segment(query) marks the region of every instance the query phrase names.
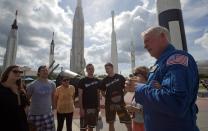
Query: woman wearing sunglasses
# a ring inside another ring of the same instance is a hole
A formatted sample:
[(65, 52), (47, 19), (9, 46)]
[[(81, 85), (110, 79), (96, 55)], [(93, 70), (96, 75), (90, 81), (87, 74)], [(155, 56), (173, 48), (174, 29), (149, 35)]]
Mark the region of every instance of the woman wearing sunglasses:
[(11, 65), (4, 71), (1, 77), (0, 84), (0, 107), (1, 105), (0, 112), (0, 124), (1, 122), (0, 130), (2, 129), (10, 131), (29, 131), (28, 125), (27, 122), (27, 118), (25, 112), (25, 108), (28, 103), (24, 89), (22, 86), (21, 81), (21, 75), (23, 72), (21, 71), (19, 66), (15, 65)]
[(72, 131), (72, 125), (73, 113), (75, 108), (74, 103), (75, 87), (73, 85), (69, 85), (69, 83), (70, 79), (66, 77), (63, 77), (61, 81), (62, 84), (58, 87), (56, 88), (55, 97), (55, 107), (57, 110), (57, 131), (62, 131), (65, 118), (66, 120), (66, 125), (67, 131)]

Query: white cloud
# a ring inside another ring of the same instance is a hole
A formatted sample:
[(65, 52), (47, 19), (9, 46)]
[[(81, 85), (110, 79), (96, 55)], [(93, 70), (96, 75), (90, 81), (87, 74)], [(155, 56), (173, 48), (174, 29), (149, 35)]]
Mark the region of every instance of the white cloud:
[[(19, 44), (17, 60), (19, 65), (26, 65), (36, 69), (41, 64), (48, 63), (48, 58), (49, 48), (53, 30), (55, 33), (55, 55), (56, 63), (60, 63), (60, 67), (69, 68), (72, 31), (72, 23), (74, 8), (76, 5), (76, 1), (58, 0), (15, 0), (17, 1), (9, 0), (1, 0), (0, 5), (0, 12), (2, 12), (0, 19), (0, 43), (1, 41), (0, 50), (1, 51), (0, 58), (0, 63), (2, 63), (3, 52), (5, 52), (5, 47), (11, 23), (13, 22), (15, 9), (19, 10), (18, 20), (19, 26)], [(87, 63), (94, 63), (96, 70), (95, 74), (100, 74), (105, 73), (104, 68), (104, 64), (110, 60), (110, 54), (111, 34), (112, 28), (111, 10), (115, 10), (115, 27), (117, 38), (117, 42), (119, 57), (119, 70), (126, 74), (130, 74), (130, 59), (129, 55), (130, 47), (130, 41), (133, 40), (136, 47), (136, 65), (146, 65), (148, 67), (154, 63), (155, 59), (151, 57), (143, 47), (143, 43), (140, 36), (140, 33), (149, 27), (157, 24), (155, 0), (124, 1), (116, 0), (107, 1), (105, 0), (92, 0), (84, 1), (82, 0), (83, 10), (85, 21), (85, 58)], [(195, 43), (198, 44), (207, 49), (207, 32), (199, 38), (198, 34), (201, 34), (205, 27), (200, 25), (200, 20), (205, 18), (207, 14), (206, 8), (208, 7), (208, 2), (203, 1), (181, 0), (185, 25), (188, 40), (190, 40), (189, 46), (194, 45), (194, 40), (196, 37)], [(65, 2), (64, 9), (60, 6), (61, 2)], [(73, 3), (73, 5), (69, 5), (69, 3)], [(197, 52), (196, 50), (191, 52)]]
[[(142, 41), (140, 37), (140, 33), (145, 30), (145, 29), (151, 25), (155, 24), (155, 20), (154, 20), (156, 16), (155, 13), (148, 10), (140, 6), (135, 7), (132, 11), (124, 11), (119, 14), (115, 14), (115, 29), (117, 37), (117, 41), (119, 64), (119, 69), (123, 71), (123, 65), (124, 65), (128, 66), (130, 63), (130, 59), (129, 55), (130, 51), (130, 42), (132, 38), (136, 46), (137, 51), (139, 52), (136, 57), (142, 59), (141, 55), (146, 52), (143, 47)], [(109, 16), (106, 20), (100, 21), (92, 25), (87, 24), (86, 29), (85, 27), (86, 37), (85, 38), (88, 43), (92, 43), (85, 48), (85, 57), (87, 62), (91, 62), (96, 63), (95, 67), (98, 68), (103, 66), (100, 65), (103, 65), (110, 60), (110, 50), (111, 42), (112, 22), (112, 18)], [(102, 69), (98, 71), (105, 72), (104, 68), (100, 68)], [(128, 68), (128, 73), (130, 71)]]
[(184, 6), (188, 6), (187, 5), (189, 1), (190, 0), (180, 0), (181, 4), (181, 7), (183, 10)]
[(187, 25), (185, 25), (185, 28), (186, 34), (191, 34), (196, 33), (202, 30), (198, 28), (193, 26)]
[(197, 1), (193, 0), (183, 0), (185, 1), (181, 3), (184, 4), (183, 8), (182, 8), (184, 12), (183, 13), (184, 18), (190, 21), (195, 21), (199, 20), (199, 19), (207, 16), (208, 14), (207, 10), (208, 4), (208, 2), (204, 0)]
[(203, 34), (204, 35), (194, 41), (196, 42), (194, 43), (198, 44), (207, 49), (208, 52), (208, 43), (207, 45), (208, 41), (208, 32), (207, 32)]
[[(0, 12), (7, 12), (1, 21), (4, 21), (4, 25), (9, 23), (11, 24), (14, 18), (14, 12), (16, 11), (10, 9), (18, 9), (19, 40), (19, 45), (17, 59), (17, 63), (21, 65), (27, 65), (32, 67), (37, 66), (41, 64), (48, 64), (49, 48), (53, 30), (55, 33), (55, 58), (59, 58), (57, 62), (64, 63), (63, 66), (69, 67), (69, 57), (66, 61), (62, 62), (63, 59), (66, 58), (66, 51), (69, 55), (69, 51), (71, 43), (72, 15), (69, 7), (66, 13), (62, 8), (58, 6), (58, 0), (37, 1), (33, 1), (25, 0), (23, 1), (3, 0), (0, 5)], [(2, 41), (6, 43), (7, 38)], [(2, 34), (6, 34), (5, 30)], [(2, 48), (6, 46), (1, 45)], [(6, 29), (9, 30), (9, 28)]]
[[(72, 24), (71, 22), (73, 17), (72, 12), (68, 6), (66, 11), (65, 11), (57, 5), (59, 1), (53, 0), (55, 1), (35, 1), (31, 2), (25, 1), (24, 6), (28, 7), (19, 11), (20, 13), (18, 18), (19, 26), (21, 26), (20, 33), (20, 37), (23, 43), (20, 43), (20, 47), (18, 52), (17, 59), (19, 64), (26, 64), (29, 66), (37, 66), (43, 62), (48, 63), (49, 46), (51, 41), (51, 35), (53, 30), (55, 33), (55, 56), (56, 62), (61, 64), (65, 68), (69, 68), (69, 58), (71, 42), (71, 36)], [(139, 35), (145, 28), (153, 23), (153, 19), (155, 19), (155, 13), (152, 12), (146, 9), (149, 4), (149, 1), (144, 0), (142, 6), (137, 6), (131, 11), (124, 11), (115, 15), (115, 26), (117, 37), (117, 41), (120, 65), (125, 63), (129, 64), (129, 48), (130, 40), (133, 39), (136, 44), (136, 48), (141, 52), (136, 54), (141, 55), (144, 51), (141, 39), (140, 39)], [(110, 60), (111, 29), (112, 25), (111, 24), (112, 20), (109, 10), (109, 17), (104, 20), (96, 22), (92, 25), (85, 21), (85, 58), (87, 63), (91, 62), (95, 63), (97, 68), (102, 68), (101, 72), (104, 72), (103, 65)], [(93, 1), (89, 7), (83, 7), (84, 9), (90, 11), (94, 10), (95, 14), (97, 10), (99, 12), (96, 14), (102, 17), (100, 10), (105, 10), (105, 8), (113, 6), (116, 2), (115, 1), (107, 2), (103, 0), (101, 1)], [(16, 6), (12, 4), (12, 8), (17, 8), (23, 5), (17, 1)], [(25, 51), (24, 46), (28, 46)], [(12, 0), (7, 3), (12, 3)], [(87, 11), (85, 13), (84, 15), (87, 15)], [(10, 12), (11, 15), (13, 12)]]

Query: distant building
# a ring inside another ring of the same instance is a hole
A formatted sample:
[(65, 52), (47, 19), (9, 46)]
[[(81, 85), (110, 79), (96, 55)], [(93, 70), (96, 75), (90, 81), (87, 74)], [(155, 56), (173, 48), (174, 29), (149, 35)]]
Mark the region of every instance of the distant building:
[(197, 61), (198, 68), (200, 76), (201, 75), (207, 75), (208, 77), (208, 60), (199, 60), (201, 61)]
[[(37, 71), (29, 70), (27, 71), (25, 71), (25, 76), (37, 76)], [(24, 75), (24, 74), (23, 73), (23, 75)]]

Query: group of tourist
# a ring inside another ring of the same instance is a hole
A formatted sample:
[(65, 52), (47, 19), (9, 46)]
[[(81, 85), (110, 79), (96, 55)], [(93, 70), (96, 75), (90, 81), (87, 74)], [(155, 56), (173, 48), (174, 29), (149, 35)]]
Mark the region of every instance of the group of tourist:
[[(93, 64), (86, 64), (86, 76), (80, 79), (77, 87), (70, 85), (70, 78), (64, 75), (61, 80), (61, 85), (57, 87), (54, 82), (48, 79), (48, 68), (44, 65), (40, 66), (37, 71), (37, 79), (30, 83), (24, 89), (24, 84), (21, 80), (21, 70), (19, 66), (15, 65), (10, 66), (2, 73), (0, 84), (0, 118), (1, 128), (10, 131), (56, 131), (55, 127), (54, 114), (57, 118), (57, 131), (63, 131), (64, 120), (66, 119), (66, 127), (67, 131), (72, 131), (72, 126), (73, 114), (75, 110), (74, 100), (75, 94), (75, 88), (78, 88), (78, 93), (80, 113), (80, 130), (85, 131), (93, 131), (98, 122), (98, 117), (101, 110), (100, 99), (103, 95), (105, 99), (105, 114), (106, 122), (109, 126), (109, 131), (115, 131), (115, 122), (117, 113), (120, 122), (125, 124), (128, 131), (186, 131), (199, 131), (196, 122), (196, 115), (198, 111), (196, 103), (199, 80), (196, 63), (192, 56), (186, 52), (177, 50), (170, 44), (168, 29), (159, 26), (150, 28), (141, 34), (144, 40), (144, 46), (153, 58), (154, 56), (157, 60), (154, 66), (149, 69), (147, 67), (141, 66), (135, 69), (133, 76), (127, 79), (120, 74), (115, 73), (112, 62), (104, 65), (107, 76), (101, 80), (94, 76), (94, 68)], [(127, 92), (134, 92), (133, 98), (129, 98), (131, 102), (126, 105), (124, 97)]]

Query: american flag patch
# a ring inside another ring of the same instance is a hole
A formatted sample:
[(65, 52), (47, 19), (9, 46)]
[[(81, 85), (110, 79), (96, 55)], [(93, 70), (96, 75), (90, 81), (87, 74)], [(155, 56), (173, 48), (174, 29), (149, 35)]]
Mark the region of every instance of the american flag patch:
[(175, 54), (171, 56), (170, 56), (167, 61), (166, 64), (167, 66), (176, 64), (180, 64), (186, 66), (188, 66), (188, 57), (184, 55), (180, 54)]

